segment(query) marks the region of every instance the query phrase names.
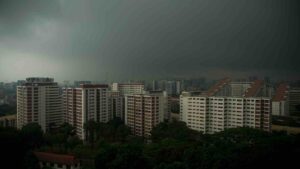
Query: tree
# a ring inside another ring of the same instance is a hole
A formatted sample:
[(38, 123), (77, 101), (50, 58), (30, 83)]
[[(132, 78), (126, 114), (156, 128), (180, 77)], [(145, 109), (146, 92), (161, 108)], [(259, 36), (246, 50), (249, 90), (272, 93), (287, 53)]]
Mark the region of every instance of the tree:
[(98, 138), (97, 131), (99, 131), (100, 126), (99, 123), (96, 122), (92, 120), (89, 120), (88, 122), (84, 124), (84, 129), (86, 133), (87, 137), (86, 135), (86, 140), (88, 144), (89, 144), (93, 147), (96, 140)]
[(31, 150), (37, 148), (39, 148), (44, 142), (43, 132), (39, 124), (37, 123), (30, 123), (26, 125), (21, 129), (21, 137), (24, 142), (25, 149)]
[(165, 122), (161, 123), (152, 129), (151, 133), (151, 137), (152, 141), (156, 142), (166, 138), (170, 138), (178, 140), (183, 140), (181, 141), (187, 140), (185, 141), (192, 140), (200, 140), (201, 138), (201, 133), (198, 132), (193, 130), (189, 129), (184, 122), (176, 121), (172, 122), (169, 122), (171, 123)]

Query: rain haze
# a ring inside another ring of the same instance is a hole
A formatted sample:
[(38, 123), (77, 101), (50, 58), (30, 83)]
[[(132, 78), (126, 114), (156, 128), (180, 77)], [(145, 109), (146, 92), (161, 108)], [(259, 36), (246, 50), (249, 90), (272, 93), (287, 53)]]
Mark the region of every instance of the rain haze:
[(202, 77), (217, 78), (227, 76), (235, 77), (256, 75), (269, 76), (273, 78), (299, 78), (300, 68), (300, 26), (300, 5), (299, 0), (167, 0), (28, 0), (0, 0), (0, 81), (11, 81), (25, 78), (29, 76), (47, 76), (54, 77), (57, 81), (70, 80), (107, 80), (144, 79)]

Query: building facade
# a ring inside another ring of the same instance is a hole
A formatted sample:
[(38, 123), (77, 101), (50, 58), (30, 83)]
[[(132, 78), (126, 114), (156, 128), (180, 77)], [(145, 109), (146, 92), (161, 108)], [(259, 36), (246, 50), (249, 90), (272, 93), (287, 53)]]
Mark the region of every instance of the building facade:
[(1, 116), (0, 119), (0, 126), (3, 127), (11, 127), (16, 128), (17, 126), (17, 115), (13, 114), (15, 115), (11, 115)]
[(272, 99), (272, 115), (281, 116), (288, 116), (289, 114), (289, 96), (288, 98), (289, 93), (288, 88), (289, 88), (287, 84), (280, 84), (277, 88), (274, 97)]
[(29, 123), (38, 123), (41, 127), (44, 132), (60, 126), (63, 122), (62, 103), (62, 99), (60, 93), (58, 84), (51, 78), (27, 78), (25, 83), (17, 87), (17, 128), (20, 129), (25, 125)]
[(125, 99), (125, 124), (130, 127), (131, 130), (133, 135), (145, 137), (147, 138), (151, 136), (151, 132), (152, 128), (159, 124), (159, 123), (164, 121), (164, 117), (166, 109), (166, 102), (165, 104), (166, 98), (161, 92), (161, 94), (155, 93), (157, 94), (154, 93), (150, 94), (145, 94), (127, 95)]
[(288, 96), (289, 102), (289, 115), (292, 116), (299, 116), (300, 114), (300, 88), (290, 88), (289, 93), (289, 98)]
[(80, 169), (80, 160), (76, 158), (77, 157), (71, 155), (57, 154), (45, 152), (34, 152), (34, 154), (36, 157), (39, 163), (40, 168), (44, 168), (61, 169)]
[(94, 84), (84, 84), (77, 88), (63, 88), (63, 97), (64, 109), (65, 121), (75, 127), (76, 133), (81, 139), (85, 140), (87, 135), (84, 129), (85, 124), (89, 121), (104, 122), (108, 122), (110, 118), (109, 112), (108, 101), (108, 85)]
[(183, 92), (180, 97), (180, 120), (186, 122), (188, 127), (195, 130), (210, 134), (222, 131), (227, 128), (248, 127), (260, 129), (266, 131), (271, 131), (271, 111), (272, 106), (269, 89), (265, 83), (260, 80), (256, 80), (253, 82), (233, 82), (228, 77), (218, 82), (206, 91), (200, 94), (198, 93)]
[(112, 86), (112, 91), (119, 91), (121, 96), (124, 96), (130, 94), (142, 94), (144, 91), (144, 84), (140, 83), (133, 83), (123, 84), (117, 83), (113, 83)]
[(251, 97), (247, 98), (241, 97), (231, 97), (213, 96), (209, 97), (205, 96), (193, 96), (186, 93), (183, 93), (180, 98), (180, 120), (186, 122), (188, 127), (192, 129), (206, 133), (211, 134), (222, 131), (228, 128), (244, 127), (248, 127), (260, 129), (266, 131), (270, 131), (271, 109), (271, 102), (269, 98)]
[(108, 103), (109, 115), (110, 119), (119, 118), (123, 120), (124, 120), (124, 109), (125, 107), (123, 102), (124, 98), (120, 93), (119, 91), (109, 91), (108, 94)]

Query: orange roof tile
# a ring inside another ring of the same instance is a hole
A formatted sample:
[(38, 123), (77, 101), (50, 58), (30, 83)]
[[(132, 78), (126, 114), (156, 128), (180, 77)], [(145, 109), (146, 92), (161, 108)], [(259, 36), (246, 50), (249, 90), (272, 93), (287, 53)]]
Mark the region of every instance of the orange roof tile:
[(273, 101), (282, 101), (286, 99), (288, 90), (288, 85), (286, 84), (281, 84), (277, 87), (275, 95), (273, 98)]
[(254, 97), (258, 92), (261, 88), (263, 86), (264, 82), (263, 80), (256, 80), (251, 84), (250, 88), (247, 89), (245, 93), (245, 97)]
[(225, 78), (221, 80), (211, 87), (209, 89), (207, 92), (205, 92), (207, 96), (212, 96), (214, 95), (219, 91), (227, 84), (232, 80), (229, 78)]
[(60, 164), (72, 165), (80, 163), (78, 162), (80, 161), (76, 159), (75, 156), (69, 155), (64, 155), (51, 153), (43, 152), (34, 152), (35, 156), (37, 157), (39, 161), (46, 162), (50, 162)]

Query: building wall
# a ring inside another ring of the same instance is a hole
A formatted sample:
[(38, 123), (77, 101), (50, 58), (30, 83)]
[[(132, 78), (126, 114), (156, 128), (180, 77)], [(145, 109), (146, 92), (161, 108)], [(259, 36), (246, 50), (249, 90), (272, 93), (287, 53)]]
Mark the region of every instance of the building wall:
[(144, 84), (125, 84), (113, 83), (112, 86), (112, 91), (119, 91), (121, 95), (134, 94), (142, 94), (144, 90)]
[(75, 164), (71, 165), (61, 164), (46, 162), (39, 162), (39, 164), (41, 168), (46, 167), (51, 167), (53, 169), (80, 169), (80, 164), (76, 164), (75, 166)]
[(17, 128), (21, 129), (26, 124), (34, 122), (39, 124), (44, 132), (48, 131), (52, 128), (55, 128), (59, 126), (63, 123), (62, 104), (61, 96), (59, 92), (59, 88), (57, 84), (52, 81), (47, 81), (43, 82), (43, 78), (36, 81), (32, 80), (24, 85), (17, 87)]
[(222, 97), (216, 96), (212, 97), (200, 96), (180, 96), (180, 120), (186, 122), (188, 127), (195, 130), (210, 134), (222, 131), (227, 128), (246, 127), (258, 128), (263, 130), (270, 131), (270, 114), (271, 110), (270, 99), (266, 98), (254, 98), (232, 97)]
[(109, 92), (108, 93), (108, 103), (109, 119), (112, 119), (117, 117), (123, 120), (124, 118), (124, 105), (123, 101), (124, 97), (122, 96), (121, 96), (120, 92), (116, 91), (111, 91)]
[(294, 116), (299, 116), (300, 114), (300, 112), (298, 108), (297, 110), (297, 106), (300, 106), (300, 88), (291, 88), (289, 91), (289, 115)]
[(153, 127), (154, 127), (164, 120), (164, 116), (166, 109), (164, 103), (165, 103), (165, 99), (163, 95), (153, 94), (149, 94), (145, 95), (142, 94), (138, 95), (127, 95), (125, 99), (125, 124), (130, 127), (131, 130), (134, 135), (145, 137), (150, 137), (150, 133)]
[(108, 122), (110, 118), (109, 112), (108, 93), (107, 95), (108, 90), (108, 86), (101, 87), (93, 86), (92, 85), (87, 87), (73, 88), (69, 88), (63, 89), (64, 106), (64, 110), (66, 117), (66, 122), (70, 124), (76, 128), (76, 133), (80, 138), (84, 140), (86, 136), (86, 132), (84, 130), (84, 124), (91, 120), (98, 122), (104, 122), (104, 123)]
[(11, 127), (16, 128), (17, 126), (17, 116), (15, 115), (8, 115), (0, 117), (0, 126), (3, 127)]

